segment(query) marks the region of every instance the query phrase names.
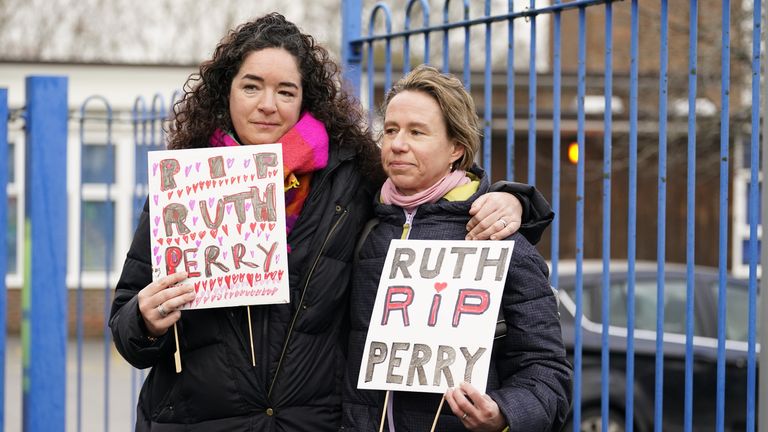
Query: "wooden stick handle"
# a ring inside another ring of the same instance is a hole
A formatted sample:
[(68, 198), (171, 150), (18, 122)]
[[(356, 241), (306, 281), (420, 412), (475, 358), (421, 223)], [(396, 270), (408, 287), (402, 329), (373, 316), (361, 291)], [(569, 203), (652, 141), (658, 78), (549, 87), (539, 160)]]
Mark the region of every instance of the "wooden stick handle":
[(434, 419), (430, 432), (434, 432), (437, 424), (438, 422), (439, 416), (445, 401), (445, 395), (442, 396), (444, 397), (442, 397), (436, 413)]
[(390, 394), (390, 390), (386, 391), (383, 409), (382, 416), (380, 423), (379, 432), (383, 432), (384, 425), (385, 419), (387, 415), (387, 410)]
[(175, 364), (176, 373), (181, 373), (182, 370), (180, 353), (178, 333), (177, 325), (178, 324), (174, 323), (174, 336), (175, 338), (176, 350), (174, 354)]
[(247, 312), (248, 326), (250, 338), (250, 343), (252, 359), (252, 367), (256, 365), (255, 353), (253, 335), (251, 316), (251, 312), (250, 305), (248, 305), (247, 308)]

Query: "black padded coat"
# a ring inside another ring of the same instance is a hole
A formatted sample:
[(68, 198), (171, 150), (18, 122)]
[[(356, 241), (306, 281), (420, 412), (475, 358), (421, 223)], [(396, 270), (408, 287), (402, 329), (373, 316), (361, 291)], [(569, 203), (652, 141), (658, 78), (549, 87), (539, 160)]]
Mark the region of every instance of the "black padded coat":
[[(506, 328), (502, 336), (495, 341), (486, 391), (498, 405), (512, 432), (560, 430), (570, 407), (572, 368), (566, 359), (555, 296), (549, 285), (547, 264), (535, 249), (521, 234), (517, 233), (509, 238), (515, 242), (501, 305)], [(404, 228), (405, 214), (401, 208), (393, 205), (376, 204), (375, 213), (379, 221), (366, 237), (359, 252), (359, 259), (356, 263), (350, 297), (350, 315), (349, 358), (345, 382), (343, 430), (351, 432), (373, 432), (378, 431), (386, 392), (357, 389), (358, 376), (381, 273), (391, 240), (400, 238)], [(469, 200), (461, 202), (439, 201), (433, 204), (424, 204), (417, 209), (408, 232), (408, 239), (464, 239), (469, 206), (480, 195), (488, 190), (488, 182), (479, 168), (475, 167), (473, 172), (482, 178), (480, 188)], [(394, 424), (396, 432), (418, 432), (430, 430), (442, 395), (412, 392), (393, 392)], [(445, 402), (435, 430), (454, 432), (466, 430)]]
[(183, 311), (178, 327), (183, 371), (175, 373), (173, 354), (175, 347), (172, 330), (154, 343), (149, 340), (138, 310), (137, 292), (151, 282), (148, 208), (146, 204), (117, 285), (110, 321), (115, 344), (121, 355), (137, 368), (152, 368), (142, 388), (138, 403), (136, 431), (328, 431), (337, 429), (340, 422), (340, 388), (345, 362), (346, 335), (342, 327), (355, 238), (371, 214), (372, 185), (362, 177), (353, 150), (331, 146), (328, 166), (314, 176), (310, 195), (288, 239), (292, 249), (289, 255), (290, 304), (251, 307), (256, 366), (252, 366), (245, 307)]

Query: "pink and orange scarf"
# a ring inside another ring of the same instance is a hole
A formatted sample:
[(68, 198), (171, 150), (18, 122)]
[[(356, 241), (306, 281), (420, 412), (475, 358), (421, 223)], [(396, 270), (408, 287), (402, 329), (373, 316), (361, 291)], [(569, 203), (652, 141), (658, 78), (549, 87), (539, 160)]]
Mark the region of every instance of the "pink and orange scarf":
[[(309, 194), (311, 182), (314, 172), (327, 166), (328, 160), (329, 139), (324, 124), (308, 113), (303, 113), (296, 125), (277, 141), (283, 144), (284, 182), (286, 213), (286, 235), (290, 234)], [(240, 145), (231, 133), (227, 133), (220, 129), (216, 129), (211, 137), (209, 142), (211, 147), (234, 146)]]

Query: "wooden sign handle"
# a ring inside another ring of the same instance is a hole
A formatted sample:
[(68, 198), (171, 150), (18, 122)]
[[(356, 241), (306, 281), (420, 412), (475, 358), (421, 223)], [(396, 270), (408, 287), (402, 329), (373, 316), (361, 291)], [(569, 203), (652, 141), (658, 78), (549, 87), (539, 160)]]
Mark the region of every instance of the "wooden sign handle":
[(174, 353), (175, 365), (176, 373), (181, 373), (182, 370), (180, 352), (178, 334), (177, 324), (175, 322), (174, 325), (174, 335), (175, 339), (176, 349)]

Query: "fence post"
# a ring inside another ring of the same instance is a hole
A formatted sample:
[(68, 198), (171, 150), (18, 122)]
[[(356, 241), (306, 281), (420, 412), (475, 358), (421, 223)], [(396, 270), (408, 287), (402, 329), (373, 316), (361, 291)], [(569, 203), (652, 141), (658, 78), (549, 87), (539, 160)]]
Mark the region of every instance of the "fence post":
[(362, 60), (361, 45), (352, 45), (351, 40), (359, 38), (361, 34), (362, 8), (361, 0), (342, 0), (342, 42), (341, 46), (342, 56), (342, 70), (344, 79), (348, 90), (359, 99), (360, 97), (361, 65)]
[(26, 105), (25, 212), (25, 267), (24, 271), (22, 339), (23, 347), (23, 430), (32, 432), (65, 431), (66, 391), (67, 297), (66, 276), (67, 230), (66, 170), (68, 106), (66, 77), (28, 76), (26, 80)]
[[(760, 406), (768, 406), (768, 356), (768, 329), (765, 325), (768, 321), (766, 314), (768, 310), (768, 282), (765, 274), (768, 270), (768, 255), (765, 250), (765, 245), (762, 241), (766, 236), (765, 230), (767, 225), (765, 221), (768, 213), (768, 191), (763, 180), (761, 190), (761, 218), (760, 223), (763, 228), (759, 249), (761, 268), (761, 276), (759, 284), (759, 304), (758, 310), (762, 311), (757, 322), (757, 329), (764, 328), (759, 333), (759, 338), (761, 349), (759, 354), (758, 365), (762, 364), (762, 367), (758, 367), (758, 393), (756, 401), (755, 413), (766, 412), (765, 408), (761, 411)], [(768, 119), (768, 83), (765, 79), (768, 66), (768, 57), (763, 49), (762, 61), (763, 65), (763, 80), (762, 95), (763, 107), (761, 129), (762, 171), (763, 179), (765, 179), (768, 162), (768, 141), (766, 123)], [(757, 432), (768, 432), (768, 415), (758, 416)], [(768, 33), (766, 29), (768, 22), (768, 15), (764, 14), (762, 33), (763, 47), (768, 41)]]
[[(7, 89), (0, 87), (0, 162), (0, 197), (0, 225), (2, 232), (6, 232), (8, 224), (7, 212), (8, 206), (7, 187), (9, 178), (8, 167), (8, 126), (9, 117)], [(5, 383), (6, 327), (7, 288), (5, 279), (7, 274), (7, 248), (5, 243), (0, 246), (0, 432), (4, 431), (5, 415), (4, 407), (5, 397), (4, 389)]]

